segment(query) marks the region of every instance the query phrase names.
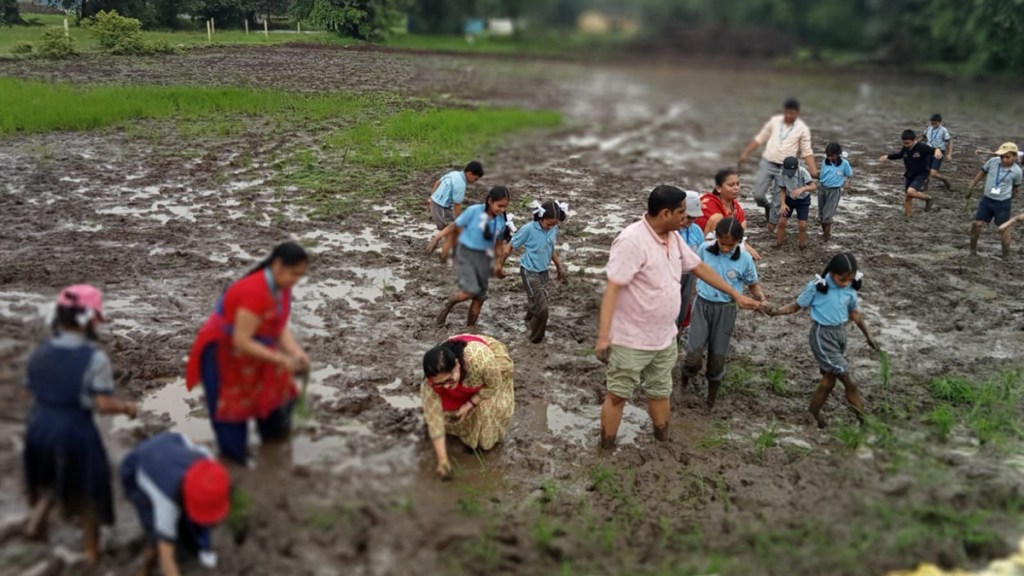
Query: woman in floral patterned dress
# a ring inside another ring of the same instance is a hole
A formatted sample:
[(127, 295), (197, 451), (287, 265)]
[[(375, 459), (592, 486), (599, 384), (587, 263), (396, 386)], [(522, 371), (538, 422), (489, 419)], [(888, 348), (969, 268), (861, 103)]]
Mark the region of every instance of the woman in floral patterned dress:
[(436, 471), (441, 478), (450, 478), (451, 470), (445, 442), (446, 434), (455, 435), (469, 448), (489, 450), (502, 440), (508, 431), (515, 405), (513, 375), (514, 366), (505, 345), (491, 337), (464, 334), (454, 337), (428, 351), (423, 358), (425, 379), (421, 386), (424, 416), (437, 459)]

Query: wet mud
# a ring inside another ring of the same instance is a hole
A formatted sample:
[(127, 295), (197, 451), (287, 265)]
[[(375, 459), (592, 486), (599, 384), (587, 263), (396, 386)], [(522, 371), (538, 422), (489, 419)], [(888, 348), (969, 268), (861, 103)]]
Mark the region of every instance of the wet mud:
[[(346, 216), (321, 217), (304, 201), (309, 191), (276, 187), (270, 155), (310, 143), (317, 128), (188, 143), (166, 123), (147, 122), (131, 128), (155, 132), (154, 138), (131, 138), (127, 128), (6, 138), (0, 142), (0, 442), (0, 509), (7, 527), (26, 511), (20, 488), (20, 432), (29, 405), (20, 385), (26, 353), (45, 333), (42, 318), (60, 286), (85, 280), (101, 285), (109, 300), (103, 342), (113, 359), (119, 393), (143, 403), (140, 419), (100, 418), (115, 461), (136, 441), (168, 428), (211, 440), (200, 392), (186, 393), (181, 377), (192, 338), (220, 292), (277, 242), (296, 237), (316, 255), (308, 277), (296, 290), (292, 327), (314, 361), (306, 412), (286, 445), (253, 446), (254, 465), (231, 472), (252, 503), (244, 524), (215, 531), (221, 574), (701, 574), (876, 574), (925, 562), (973, 567), (1011, 551), (1021, 535), (1024, 461), (1019, 444), (994, 450), (960, 429), (940, 442), (922, 419), (935, 404), (926, 383), (941, 374), (984, 380), (1020, 366), (1024, 351), (1021, 236), (1008, 260), (999, 259), (996, 234), (986, 229), (978, 258), (967, 257), (969, 215), (962, 194), (980, 163), (970, 152), (1022, 137), (1001, 120), (1024, 112), (1011, 95), (892, 78), (811, 76), (653, 66), (591, 68), (568, 64), (400, 55), (311, 46), (205, 50), (156, 59), (77, 60), (70, 64), (0, 62), (0, 74), (88, 82), (231, 84), (301, 90), (385, 90), (438, 99), (559, 108), (567, 124), (554, 132), (509, 138), (483, 160), (488, 176), (469, 191), (478, 200), (492, 184), (509, 185), (519, 222), (528, 217), (527, 198), (568, 200), (572, 217), (561, 226), (558, 250), (570, 271), (567, 284), (554, 286), (546, 343), (529, 344), (523, 320), (527, 300), (516, 275), (493, 281), (478, 329), (507, 343), (516, 364), (517, 412), (507, 440), (490, 453), (472, 454), (449, 442), (457, 470), (453, 483), (437, 482), (419, 408), (420, 358), (425, 349), (459, 330), (466, 309), (456, 309), (443, 330), (432, 319), (455, 283), (451, 268), (421, 253), (433, 227), (419, 206), (436, 174), (418, 174)], [(861, 296), (868, 324), (891, 357), (891, 378), (884, 386), (879, 361), (852, 330), (849, 359), (871, 412), (899, 406), (903, 416), (849, 448), (836, 430), (858, 430), (836, 391), (824, 410), (832, 427), (819, 432), (805, 411), (818, 374), (806, 343), (809, 319), (739, 314), (725, 388), (713, 413), (706, 414), (695, 391), (673, 412), (670, 443), (655, 443), (641, 397), (627, 406), (618, 448), (604, 455), (596, 449), (605, 369), (592, 355), (607, 250), (618, 231), (643, 213), (647, 191), (660, 182), (706, 192), (715, 169), (730, 164), (784, 97), (800, 95), (818, 154), (834, 138), (848, 150), (856, 175), (839, 211), (831, 244), (822, 244), (812, 218), (810, 248), (773, 247), (749, 193), (753, 164), (742, 175), (753, 243), (763, 253), (759, 271), (770, 302), (787, 303), (840, 250), (857, 253), (867, 278)], [(938, 188), (936, 210), (903, 220), (901, 165), (876, 161), (907, 127), (919, 130), (934, 111), (941, 111), (956, 139), (952, 193)], [(82, 574), (78, 532), (56, 522), (49, 547), (22, 541), (13, 529), (3, 531), (0, 561), (14, 575), (47, 564), (67, 574)], [(117, 525), (104, 534), (105, 555), (99, 574), (133, 574), (142, 541), (133, 512), (120, 500)], [(198, 150), (194, 158), (168, 152), (183, 146)]]

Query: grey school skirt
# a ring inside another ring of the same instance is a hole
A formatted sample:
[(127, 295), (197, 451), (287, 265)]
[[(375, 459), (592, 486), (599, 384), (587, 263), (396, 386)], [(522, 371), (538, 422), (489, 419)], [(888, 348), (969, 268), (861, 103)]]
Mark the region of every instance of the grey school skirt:
[(822, 325), (813, 321), (809, 336), (810, 348), (822, 374), (831, 374), (842, 375), (848, 372), (848, 363), (844, 356), (847, 348), (847, 335), (845, 325), (832, 326)]
[(488, 286), (492, 262), (492, 258), (487, 252), (470, 249), (463, 245), (459, 244), (456, 249), (456, 262), (457, 286), (463, 292), (472, 295), (475, 300), (485, 301), (488, 296)]

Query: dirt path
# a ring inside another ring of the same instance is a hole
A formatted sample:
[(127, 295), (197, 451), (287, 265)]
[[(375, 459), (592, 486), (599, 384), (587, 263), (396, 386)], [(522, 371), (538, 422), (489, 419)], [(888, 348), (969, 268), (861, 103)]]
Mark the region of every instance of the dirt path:
[[(947, 373), (984, 381), (1022, 364), (1024, 305), (1012, 298), (1022, 279), (1019, 241), (1010, 260), (1000, 261), (995, 234), (985, 233), (980, 259), (966, 258), (966, 215), (961, 194), (940, 192), (938, 209), (905, 223), (898, 208), (902, 167), (874, 161), (906, 126), (919, 130), (932, 111), (943, 112), (960, 152), (1024, 137), (1006, 132), (1002, 118), (1021, 116), (1021, 103), (1003, 96), (852, 77), (821, 78), (652, 67), (590, 69), (561, 64), (398, 56), (308, 46), (211, 50), (153, 60), (78, 61), (73, 65), (0, 62), (0, 74), (91, 81), (261, 85), (310, 90), (391, 90), (437, 98), (562, 108), (568, 127), (554, 133), (511, 140), (485, 161), (488, 176), (469, 193), (476, 199), (493, 183), (511, 186), (516, 217), (526, 218), (526, 197), (567, 199), (574, 213), (561, 232), (559, 250), (572, 271), (569, 284), (556, 289), (547, 344), (529, 345), (521, 319), (525, 298), (515, 278), (495, 283), (480, 328), (508, 343), (517, 365), (517, 414), (507, 443), (481, 458), (454, 448), (459, 478), (449, 485), (434, 482), (416, 397), (421, 352), (456, 330), (462, 311), (452, 314), (447, 332), (434, 329), (430, 320), (453, 284), (449, 269), (420, 255), (430, 227), (426, 215), (401, 211), (425, 193), (433, 173), (396, 186), (352, 216), (324, 220), (311, 214), (302, 191), (273, 189), (273, 160), (316, 139), (316, 127), (258, 137), (254, 131), (216, 142), (185, 141), (161, 122), (88, 134), (56, 134), (0, 140), (0, 371), (1, 461), (0, 509), (9, 519), (23, 512), (16, 473), (25, 403), (16, 384), (30, 343), (43, 335), (40, 314), (60, 286), (85, 279), (102, 284), (111, 299), (107, 340), (122, 391), (144, 401), (147, 412), (139, 423), (107, 422), (114, 452), (169, 425), (209, 440), (198, 396), (185, 398), (179, 379), (194, 332), (218, 293), (274, 243), (295, 236), (317, 255), (308, 281), (296, 292), (295, 328), (315, 360), (313, 417), (300, 426), (290, 446), (261, 449), (255, 468), (234, 473), (255, 503), (244, 541), (236, 544), (227, 529), (217, 531), (223, 574), (389, 574), (566, 573), (876, 574), (923, 560), (967, 566), (1009, 551), (1019, 537), (1024, 477), (1019, 442), (1001, 450), (982, 446), (961, 426), (943, 443), (923, 420), (936, 403), (925, 385)], [(763, 250), (759, 271), (772, 302), (787, 302), (839, 249), (856, 252), (868, 276), (862, 296), (867, 319), (892, 357), (890, 388), (883, 391), (877, 359), (851, 333), (851, 360), (869, 405), (887, 425), (861, 433), (835, 396), (825, 408), (834, 425), (828, 433), (813, 429), (804, 412), (817, 372), (806, 346), (807, 318), (768, 319), (741, 313), (725, 396), (712, 416), (699, 411), (697, 397), (673, 419), (671, 444), (655, 445), (640, 401), (628, 406), (619, 450), (603, 457), (595, 449), (604, 371), (591, 354), (608, 245), (620, 229), (642, 212), (648, 190), (662, 181), (705, 191), (716, 168), (729, 163), (784, 96), (799, 94), (819, 152), (833, 137), (844, 143), (857, 174), (829, 246), (771, 248), (751, 201), (753, 242)], [(101, 573), (128, 574), (139, 543), (132, 511), (122, 508)], [(23, 568), (48, 557), (44, 549), (8, 539), (0, 557)], [(952, 177), (961, 190), (979, 166), (974, 157), (958, 153)], [(76, 551), (77, 534), (60, 528), (54, 543)], [(773, 369), (782, 369), (784, 389), (768, 384)], [(153, 131), (158, 138), (133, 138), (132, 132)]]

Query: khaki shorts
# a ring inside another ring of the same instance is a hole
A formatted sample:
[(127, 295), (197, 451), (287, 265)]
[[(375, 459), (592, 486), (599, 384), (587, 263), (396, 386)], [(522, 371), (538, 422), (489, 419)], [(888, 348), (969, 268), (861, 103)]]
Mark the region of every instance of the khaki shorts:
[(639, 350), (613, 345), (606, 374), (606, 387), (609, 392), (620, 398), (631, 398), (635, 389), (639, 385), (648, 399), (659, 399), (668, 398), (671, 394), (673, 385), (672, 372), (678, 358), (677, 346), (674, 339), (668, 348), (658, 351)]

